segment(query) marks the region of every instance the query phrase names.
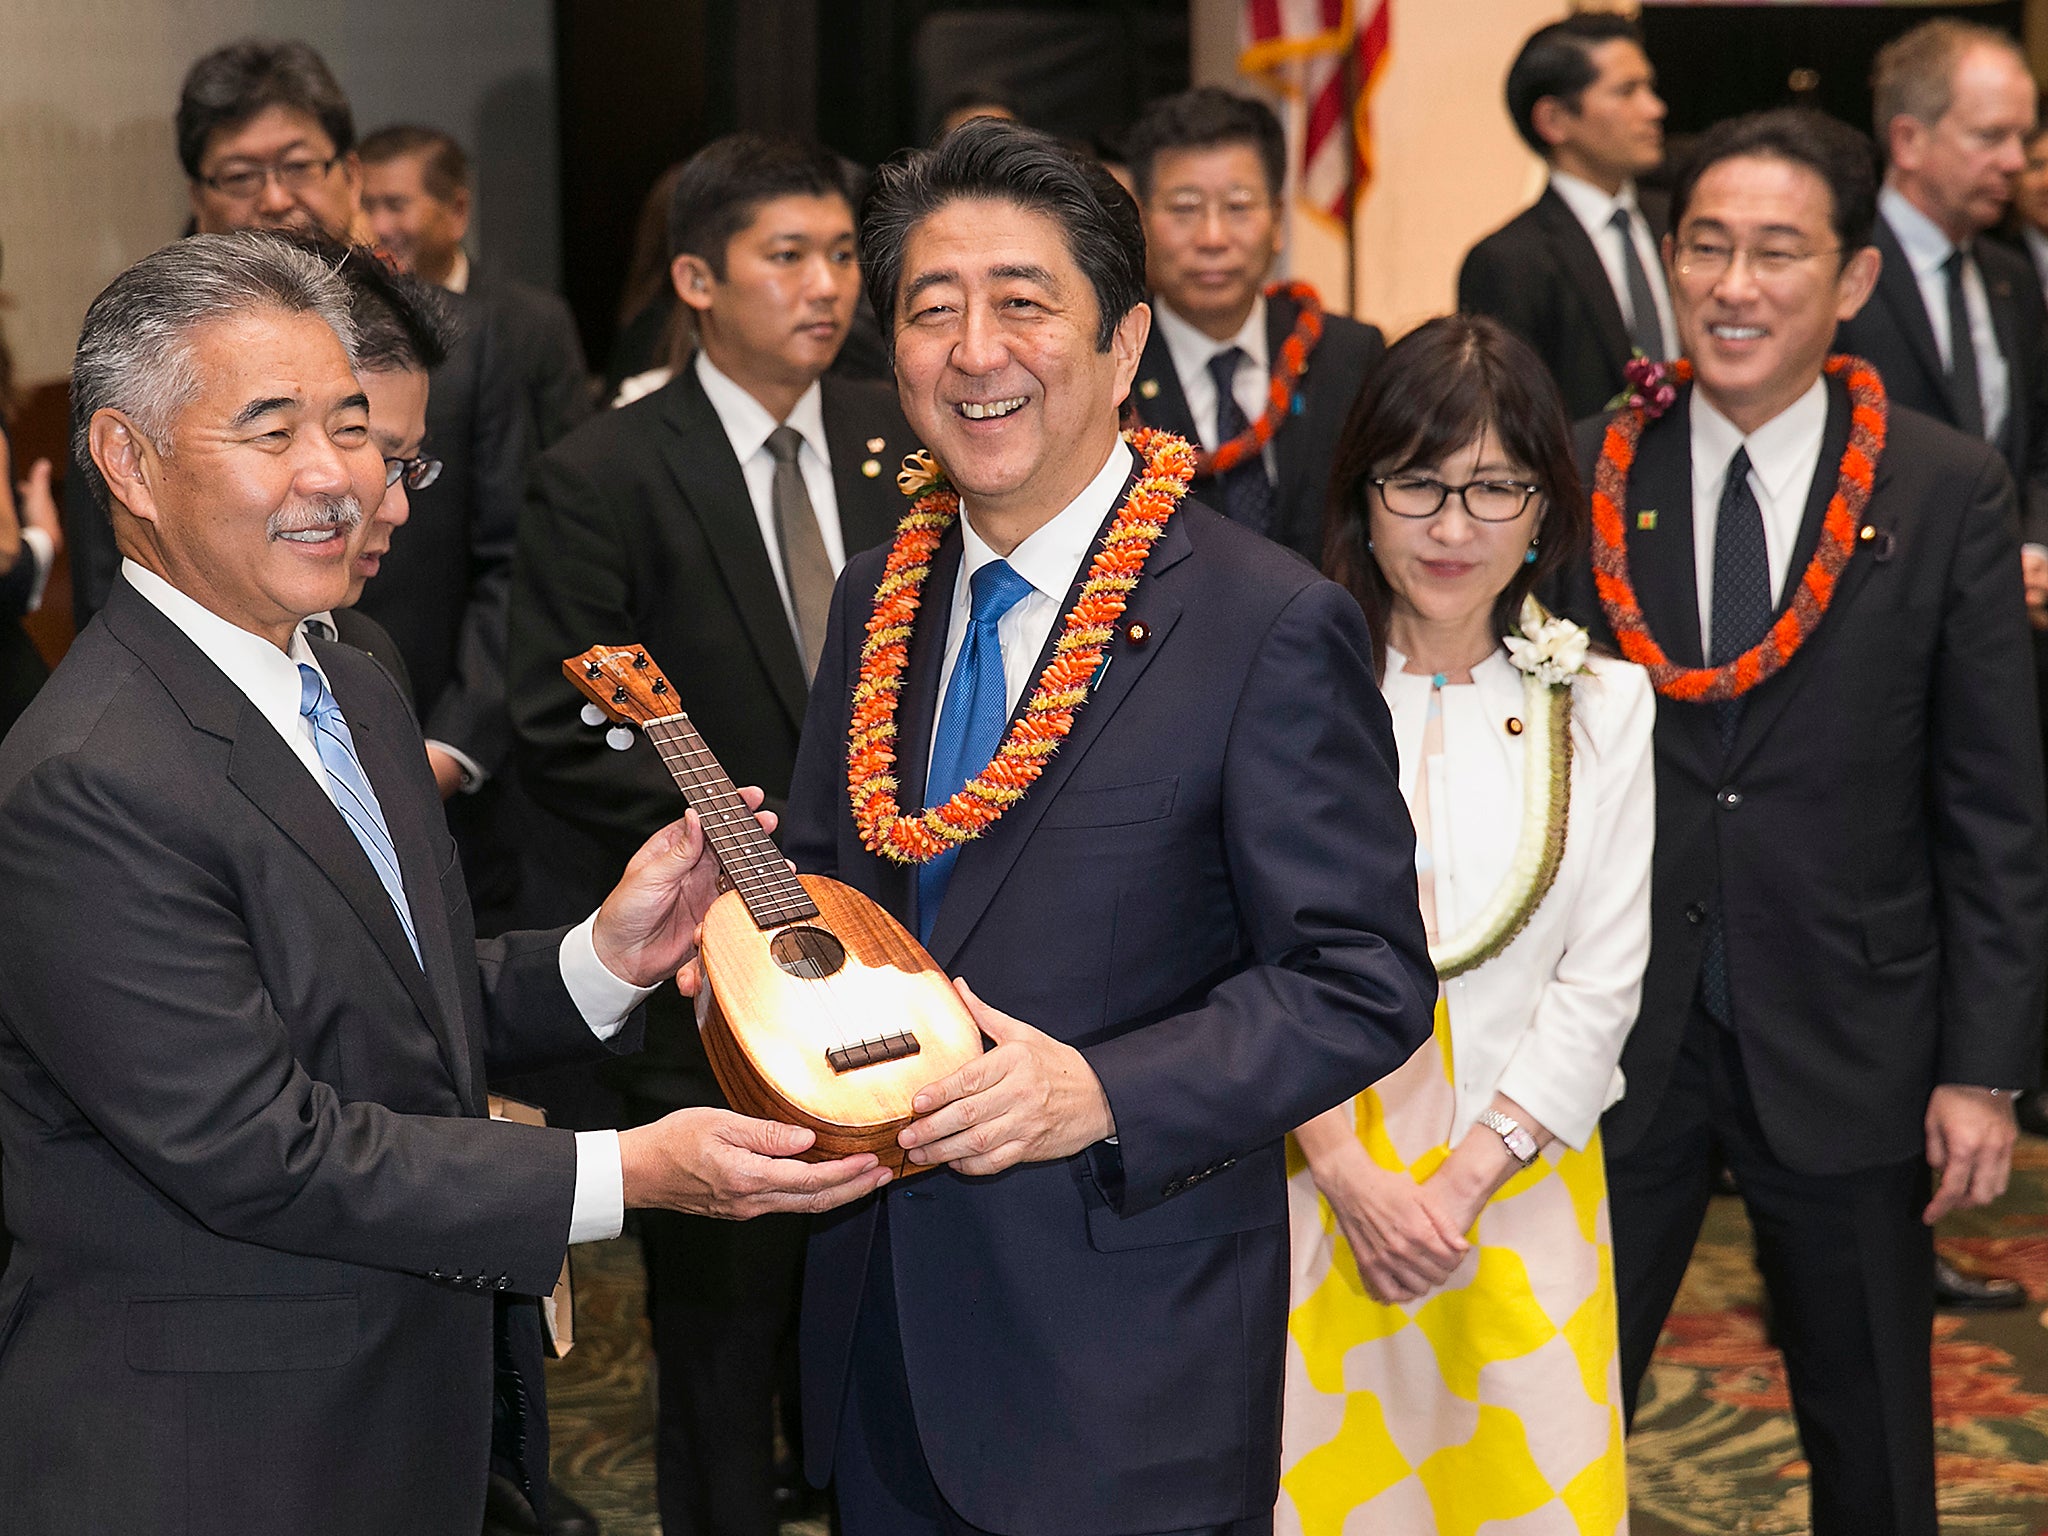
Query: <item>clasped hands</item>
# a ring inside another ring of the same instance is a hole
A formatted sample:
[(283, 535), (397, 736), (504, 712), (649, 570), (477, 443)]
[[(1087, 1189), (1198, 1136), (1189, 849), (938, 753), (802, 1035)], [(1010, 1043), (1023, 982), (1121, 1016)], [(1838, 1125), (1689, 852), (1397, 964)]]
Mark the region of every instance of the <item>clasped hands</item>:
[[(1101, 1084), (1079, 1051), (984, 1003), (964, 980), (955, 983), (973, 1019), (994, 1046), (979, 1059), (917, 1092), (912, 1104), (919, 1118), (899, 1135), (910, 1162), (951, 1165), (966, 1174), (991, 1174), (1023, 1162), (1061, 1159), (1116, 1133), (1114, 1120)], [(705, 1108), (681, 1110), (619, 1136), (627, 1207), (652, 1206), (738, 1219), (776, 1211), (820, 1212), (862, 1197), (892, 1177), (871, 1153), (810, 1164), (796, 1159), (816, 1141), (809, 1130)], [(592, 937), (598, 957), (617, 977), (644, 987), (675, 976), (684, 996), (694, 996), (704, 982), (696, 951), (700, 926), (719, 893), (718, 867), (694, 810), (644, 843), (597, 914)], [(740, 791), (765, 830), (773, 831), (777, 818), (761, 809), (761, 790)]]

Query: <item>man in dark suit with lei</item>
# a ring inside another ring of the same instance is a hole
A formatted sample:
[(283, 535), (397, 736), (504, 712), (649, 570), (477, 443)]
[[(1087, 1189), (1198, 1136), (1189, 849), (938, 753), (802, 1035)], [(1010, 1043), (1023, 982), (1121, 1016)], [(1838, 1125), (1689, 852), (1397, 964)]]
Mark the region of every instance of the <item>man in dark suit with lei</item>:
[(1132, 399), (1140, 420), (1186, 438), (1206, 452), (1195, 489), (1212, 507), (1321, 565), (1326, 488), (1339, 435), (1353, 403), (1386, 349), (1378, 329), (1324, 310), (1314, 290), (1299, 282), (1265, 286), (1279, 247), (1286, 149), (1280, 122), (1263, 102), (1203, 87), (1153, 103), (1127, 136), (1123, 146), (1143, 215), (1153, 318)]
[(1640, 1016), (1621, 1060), (1629, 1093), (1606, 1118), (1624, 1388), (1631, 1412), (1705, 1212), (1716, 1163), (1733, 1171), (1749, 1210), (1811, 1476), (1815, 1536), (1935, 1536), (1931, 1366), (1933, 1221), (2004, 1191), (2015, 1133), (2009, 1096), (2039, 1074), (2043, 966), (2048, 947), (2048, 840), (2011, 476), (1992, 447), (1886, 398), (1884, 380), (1864, 364), (1826, 363), (1835, 329), (1866, 302), (1878, 277), (1871, 154), (1861, 134), (1816, 114), (1783, 110), (1712, 128), (1677, 185), (1667, 267), (1693, 380), (1654, 421), (1643, 406), (1581, 429), (1594, 503), (1595, 557), (1571, 606), (1609, 643), (1650, 667), (1659, 695), (1652, 950)]
[[(1183, 494), (1192, 466), (1186, 444), (1163, 433), (1117, 434), (1149, 326), (1138, 210), (1103, 169), (1016, 125), (978, 120), (880, 173), (862, 224), (868, 289), (893, 352), (902, 405), (950, 484), (919, 503), (946, 524), (908, 524), (901, 538), (933, 542), (907, 644), (866, 641), (887, 550), (853, 559), (839, 582), (791, 790), (786, 849), (797, 866), (848, 881), (903, 919), (959, 984), (992, 1049), (919, 1093), (901, 1142), (922, 1173), (813, 1232), (804, 1281), (805, 1449), (814, 1481), (834, 1476), (846, 1535), (1269, 1532), (1276, 1489), (1287, 1282), (1284, 1134), (1392, 1069), (1429, 1033), (1434, 986), (1414, 894), (1413, 856), (1362, 615), (1349, 596), (1287, 553)], [(849, 753), (855, 693), (896, 702)], [(1076, 694), (1026, 699), (1056, 649)], [(1093, 629), (1063, 620), (1083, 593)]]

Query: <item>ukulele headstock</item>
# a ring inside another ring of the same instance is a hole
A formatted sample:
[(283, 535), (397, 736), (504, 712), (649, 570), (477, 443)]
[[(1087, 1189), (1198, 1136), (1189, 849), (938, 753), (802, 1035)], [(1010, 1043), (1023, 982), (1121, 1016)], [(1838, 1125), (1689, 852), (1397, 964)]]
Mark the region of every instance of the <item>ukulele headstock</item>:
[(599, 713), (619, 724), (644, 727), (649, 721), (675, 717), (683, 713), (674, 689), (641, 647), (597, 645), (562, 663), (563, 673)]

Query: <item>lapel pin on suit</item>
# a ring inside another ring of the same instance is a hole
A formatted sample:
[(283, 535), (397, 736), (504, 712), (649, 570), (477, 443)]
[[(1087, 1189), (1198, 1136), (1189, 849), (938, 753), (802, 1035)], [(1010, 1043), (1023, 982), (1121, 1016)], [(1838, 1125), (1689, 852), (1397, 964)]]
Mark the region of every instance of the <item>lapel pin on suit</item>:
[(1654, 509), (1643, 509), (1638, 512), (1635, 525), (1638, 531), (1654, 531), (1657, 526), (1658, 512)]
[(861, 464), (861, 473), (866, 477), (871, 479), (879, 477), (881, 471), (881, 465), (879, 460), (875, 458), (868, 458)]
[(1893, 555), (1895, 548), (1894, 536), (1889, 530), (1881, 529), (1866, 523), (1858, 532), (1858, 540), (1873, 547), (1873, 558), (1876, 563), (1886, 563)]
[(879, 436), (869, 438), (866, 442), (867, 451), (872, 454), (878, 454), (882, 452), (885, 446), (885, 439)]
[(1156, 399), (1160, 392), (1159, 382), (1155, 379), (1148, 378), (1140, 382), (1138, 389), (1141, 398), (1148, 400)]

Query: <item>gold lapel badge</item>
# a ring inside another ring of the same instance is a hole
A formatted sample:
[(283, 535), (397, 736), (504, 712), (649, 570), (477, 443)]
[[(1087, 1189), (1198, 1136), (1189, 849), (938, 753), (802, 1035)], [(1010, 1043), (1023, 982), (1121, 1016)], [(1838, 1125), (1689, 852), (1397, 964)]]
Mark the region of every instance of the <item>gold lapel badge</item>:
[(876, 478), (880, 475), (882, 467), (878, 459), (870, 458), (863, 461), (860, 472), (866, 477), (871, 479)]
[(1157, 398), (1160, 392), (1160, 385), (1156, 379), (1145, 379), (1139, 383), (1139, 393), (1142, 399), (1151, 400)]
[(878, 436), (869, 438), (866, 443), (866, 447), (869, 453), (878, 454), (885, 448), (885, 439)]

